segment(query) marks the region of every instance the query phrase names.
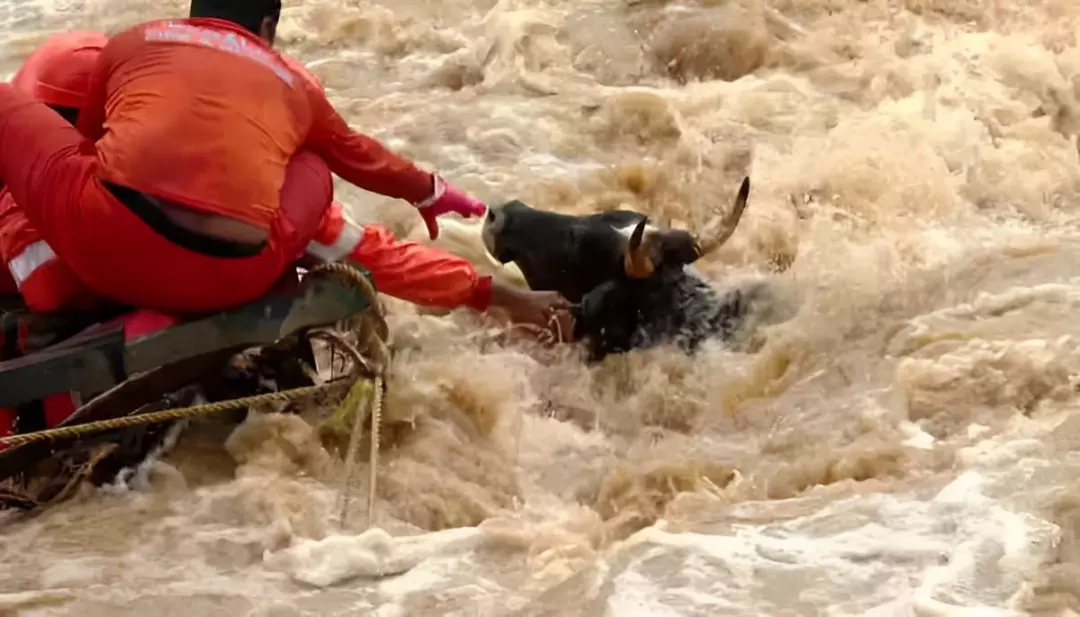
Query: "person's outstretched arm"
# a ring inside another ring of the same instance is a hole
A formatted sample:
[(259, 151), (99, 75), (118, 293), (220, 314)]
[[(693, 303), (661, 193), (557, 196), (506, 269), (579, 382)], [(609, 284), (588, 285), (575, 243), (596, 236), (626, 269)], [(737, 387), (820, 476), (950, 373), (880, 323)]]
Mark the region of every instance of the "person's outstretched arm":
[(309, 258), (319, 262), (346, 261), (356, 263), (369, 271), (379, 292), (420, 305), (449, 309), (467, 306), (482, 313), (495, 306), (506, 310), (514, 321), (550, 328), (554, 314), (569, 308), (569, 303), (556, 293), (521, 290), (493, 281), (492, 277), (480, 274), (471, 262), (447, 251), (410, 241), (398, 240), (387, 227), (375, 224), (356, 224), (344, 217), (340, 204), (334, 203), (306, 250)]
[(380, 225), (366, 224), (362, 226), (363, 238), (348, 259), (366, 268), (372, 275), (376, 288), (382, 293), (420, 305), (450, 309), (467, 306), (482, 312), (490, 308), (492, 297), (492, 277), (480, 275), (470, 262), (454, 254), (414, 242), (397, 239), (390, 230)]
[(487, 209), (483, 203), (451, 185), (438, 175), (421, 169), (412, 162), (396, 154), (375, 139), (353, 130), (333, 107), (317, 80), (309, 71), (296, 69), (297, 63), (289, 58), (289, 62), (304, 78), (305, 87), (313, 112), (312, 126), (304, 146), (321, 156), (332, 172), (354, 185), (369, 191), (407, 201), (418, 209), (433, 240), (439, 235), (436, 217), (448, 212), (454, 212), (465, 217), (482, 216)]

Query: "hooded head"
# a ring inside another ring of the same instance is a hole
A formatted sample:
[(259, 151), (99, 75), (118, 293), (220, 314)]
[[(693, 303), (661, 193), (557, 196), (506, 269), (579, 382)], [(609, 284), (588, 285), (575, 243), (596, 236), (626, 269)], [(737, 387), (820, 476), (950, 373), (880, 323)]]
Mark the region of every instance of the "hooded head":
[(269, 45), (273, 46), (282, 7), (281, 0), (191, 0), (189, 16), (193, 18), (213, 18), (232, 22), (258, 36)]

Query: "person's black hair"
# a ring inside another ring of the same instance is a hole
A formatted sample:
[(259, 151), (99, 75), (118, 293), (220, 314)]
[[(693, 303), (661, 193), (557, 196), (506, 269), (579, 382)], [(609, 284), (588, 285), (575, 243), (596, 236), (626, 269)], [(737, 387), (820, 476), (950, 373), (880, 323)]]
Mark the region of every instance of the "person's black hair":
[(254, 34), (259, 36), (262, 21), (269, 16), (275, 22), (279, 19), (282, 6), (281, 0), (191, 0), (189, 16), (193, 18), (215, 18), (229, 21), (237, 24)]

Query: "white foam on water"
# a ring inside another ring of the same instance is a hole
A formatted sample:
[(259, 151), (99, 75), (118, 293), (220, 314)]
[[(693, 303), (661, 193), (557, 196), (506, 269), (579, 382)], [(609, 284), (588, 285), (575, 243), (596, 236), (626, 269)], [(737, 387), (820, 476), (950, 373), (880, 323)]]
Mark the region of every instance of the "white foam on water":
[[(392, 537), (382, 529), (373, 528), (357, 536), (332, 536), (319, 540), (305, 540), (279, 553), (265, 556), (268, 567), (284, 571), (297, 581), (320, 587), (327, 587), (355, 577), (380, 578), (414, 572), (415, 568), (430, 560), (446, 556), (456, 551), (467, 550), (481, 539), (482, 535), (478, 530), (470, 528), (451, 530), (418, 536)], [(423, 570), (411, 578), (407, 577), (389, 583), (389, 587), (403, 593), (408, 588), (425, 589), (424, 582), (436, 581), (440, 578), (428, 570)]]

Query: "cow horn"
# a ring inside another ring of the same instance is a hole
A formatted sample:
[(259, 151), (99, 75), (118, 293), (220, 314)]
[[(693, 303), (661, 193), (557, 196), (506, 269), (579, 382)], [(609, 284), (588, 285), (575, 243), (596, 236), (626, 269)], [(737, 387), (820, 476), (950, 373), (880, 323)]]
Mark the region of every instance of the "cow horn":
[(645, 229), (649, 220), (647, 215), (636, 225), (630, 237), (629, 244), (624, 257), (624, 270), (628, 277), (638, 279), (648, 278), (654, 271), (656, 267), (647, 244), (644, 240)]
[(734, 233), (740, 221), (746, 207), (750, 186), (750, 180), (747, 176), (742, 183), (731, 211), (724, 217), (715, 217), (708, 222), (704, 229), (697, 237), (695, 241), (695, 251), (699, 259), (723, 245)]

